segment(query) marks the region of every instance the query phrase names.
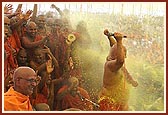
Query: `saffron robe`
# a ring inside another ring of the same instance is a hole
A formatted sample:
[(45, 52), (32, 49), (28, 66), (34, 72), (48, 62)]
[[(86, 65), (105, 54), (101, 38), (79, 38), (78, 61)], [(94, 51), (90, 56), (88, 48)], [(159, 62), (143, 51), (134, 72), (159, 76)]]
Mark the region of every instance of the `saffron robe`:
[(24, 95), (14, 90), (13, 87), (9, 87), (11, 88), (5, 93), (4, 94), (4, 110), (7, 111), (33, 111), (32, 106), (29, 99), (29, 96)]

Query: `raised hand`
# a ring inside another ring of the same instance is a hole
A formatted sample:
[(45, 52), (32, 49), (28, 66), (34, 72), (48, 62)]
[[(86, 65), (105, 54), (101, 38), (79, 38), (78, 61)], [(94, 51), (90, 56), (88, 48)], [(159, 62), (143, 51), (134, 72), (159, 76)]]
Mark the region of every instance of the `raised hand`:
[(52, 3), (51, 8), (58, 8), (53, 4)]
[(6, 5), (8, 4), (6, 4), (4, 7), (4, 13), (7, 14), (11, 14), (12, 9), (13, 9), (11, 4)]
[(121, 41), (123, 37), (123, 35), (117, 32), (114, 32), (114, 37), (116, 40), (117, 41)]
[(47, 60), (46, 65), (47, 73), (51, 73), (54, 69), (54, 66), (52, 64), (52, 59), (48, 59), (50, 60)]
[(109, 36), (109, 32), (108, 29), (105, 29), (104, 31), (104, 35)]
[(21, 16), (23, 12), (21, 9), (22, 8), (19, 8), (14, 12), (14, 16), (18, 16), (21, 20)]
[(24, 16), (25, 21), (26, 20), (30, 19), (30, 15), (31, 15), (33, 11), (32, 10), (28, 10)]

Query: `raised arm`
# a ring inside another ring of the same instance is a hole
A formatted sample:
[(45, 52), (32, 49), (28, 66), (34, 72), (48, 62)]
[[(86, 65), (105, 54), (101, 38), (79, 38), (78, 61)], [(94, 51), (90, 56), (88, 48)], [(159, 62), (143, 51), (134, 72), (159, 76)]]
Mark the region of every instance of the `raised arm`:
[(53, 4), (50, 6), (58, 11), (58, 12), (61, 16), (62, 18), (64, 15), (64, 13), (60, 10), (61, 9), (57, 7)]
[(37, 47), (42, 44), (46, 41), (46, 38), (44, 38), (38, 41), (32, 42), (26, 37), (22, 37), (22, 43), (23, 47), (29, 49)]
[[(49, 58), (49, 62), (50, 62), (52, 63), (50, 65), (52, 66), (53, 70), (56, 75), (57, 79), (59, 76), (58, 74), (57, 76), (59, 69), (59, 65), (57, 60), (54, 56), (50, 50), (47, 46), (43, 46), (47, 49), (43, 49), (43, 53), (44, 52), (47, 54)], [(52, 61), (50, 61), (50, 60), (51, 60)]]
[(37, 14), (37, 4), (34, 4), (33, 13), (31, 19), (31, 21), (35, 22), (35, 21)]
[(119, 70), (123, 65), (125, 60), (125, 53), (126, 53), (124, 49), (124, 47), (122, 43), (122, 35), (119, 33), (114, 33), (114, 37), (116, 40), (117, 41), (116, 44), (113, 45), (113, 47), (111, 47), (109, 56), (110, 58), (106, 63), (108, 67), (109, 67), (111, 71), (115, 72)]

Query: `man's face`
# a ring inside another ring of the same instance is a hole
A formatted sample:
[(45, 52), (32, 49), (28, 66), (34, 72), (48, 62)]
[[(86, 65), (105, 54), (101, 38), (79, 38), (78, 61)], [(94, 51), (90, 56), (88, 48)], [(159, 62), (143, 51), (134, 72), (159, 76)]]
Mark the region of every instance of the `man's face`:
[(70, 91), (71, 95), (76, 95), (78, 90), (79, 82), (77, 79), (69, 79), (69, 81), (71, 89)]
[(45, 27), (46, 21), (45, 17), (43, 16), (39, 16), (37, 20), (37, 23), (38, 27), (42, 28)]
[(34, 53), (35, 57), (35, 61), (39, 64), (43, 63), (45, 60), (45, 54), (39, 49), (37, 49)]
[(32, 24), (30, 25), (29, 26), (27, 32), (28, 32), (30, 36), (34, 38), (35, 37), (37, 32), (37, 28), (36, 25)]
[(8, 26), (9, 28), (10, 24), (10, 19), (6, 17), (5, 19), (4, 17), (4, 26)]
[(47, 21), (46, 25), (51, 28), (55, 28), (54, 19), (52, 18), (48, 18)]
[(12, 30), (10, 28), (10, 19), (6, 17), (4, 19), (4, 27), (8, 29), (8, 36), (11, 34)]
[(6, 41), (8, 37), (8, 29), (6, 28), (4, 28), (4, 41)]
[(70, 94), (74, 96), (79, 92), (77, 92), (78, 90), (78, 85), (75, 86), (71, 89)]
[(18, 55), (18, 63), (22, 64), (26, 64), (27, 60), (27, 54), (23, 49)]
[(33, 73), (28, 73), (31, 75), (27, 76), (20, 76), (22, 77), (18, 78), (19, 80), (18, 84), (20, 89), (19, 89), (21, 93), (25, 95), (30, 95), (28, 96), (32, 95), (33, 91), (37, 84), (36, 80), (36, 76), (35, 73), (31, 74)]

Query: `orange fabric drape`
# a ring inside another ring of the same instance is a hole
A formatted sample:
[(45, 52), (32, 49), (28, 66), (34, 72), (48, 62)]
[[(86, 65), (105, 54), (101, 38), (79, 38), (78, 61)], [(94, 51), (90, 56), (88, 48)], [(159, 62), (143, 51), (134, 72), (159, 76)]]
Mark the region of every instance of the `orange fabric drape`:
[(7, 111), (33, 111), (32, 106), (30, 102), (29, 97), (24, 95), (20, 93), (15, 91), (12, 86), (11, 88), (10, 86), (10, 89), (5, 93), (4, 94), (4, 110)]

